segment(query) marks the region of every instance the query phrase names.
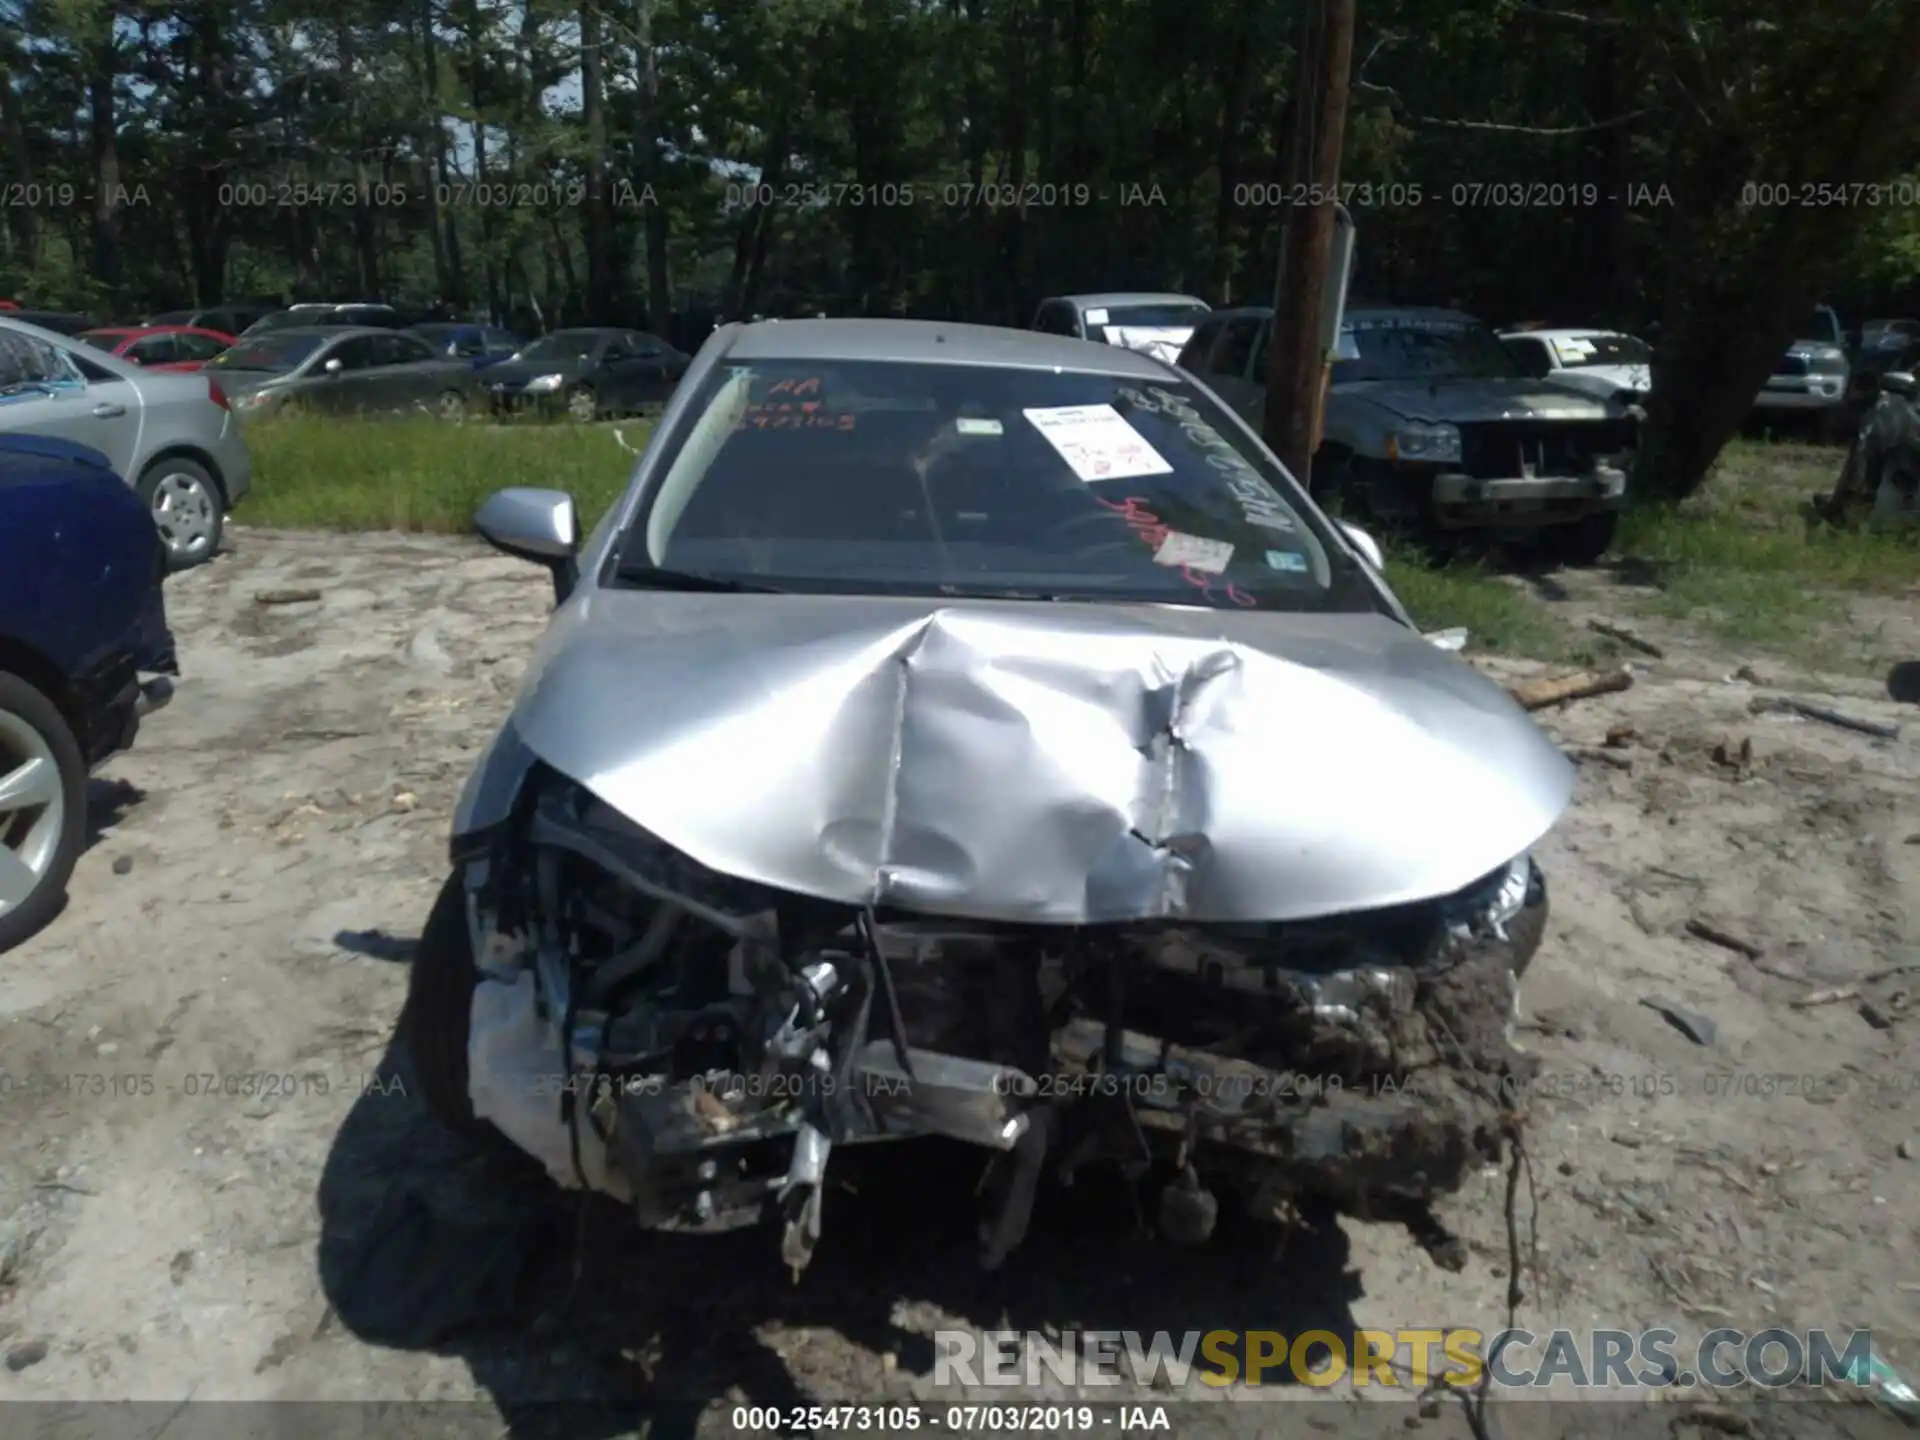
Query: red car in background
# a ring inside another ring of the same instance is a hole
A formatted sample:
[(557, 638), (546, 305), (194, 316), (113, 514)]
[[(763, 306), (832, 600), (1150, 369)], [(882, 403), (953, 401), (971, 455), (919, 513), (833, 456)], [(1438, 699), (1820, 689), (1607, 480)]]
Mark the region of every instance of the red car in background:
[(76, 338), (96, 348), (104, 350), (140, 367), (162, 371), (194, 371), (235, 343), (235, 337), (221, 332), (186, 326), (150, 326), (146, 327), (104, 327), (81, 332)]

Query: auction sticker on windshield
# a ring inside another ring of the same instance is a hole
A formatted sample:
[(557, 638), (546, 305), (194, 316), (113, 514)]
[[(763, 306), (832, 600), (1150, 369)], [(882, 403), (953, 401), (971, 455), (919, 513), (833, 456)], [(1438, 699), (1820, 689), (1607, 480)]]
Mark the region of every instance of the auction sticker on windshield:
[(1224, 573), (1235, 550), (1231, 544), (1170, 530), (1152, 557), (1157, 564), (1184, 567), (1212, 574)]
[(1173, 468), (1110, 404), (1025, 409), (1022, 413), (1065, 460), (1079, 478), (1088, 482), (1173, 473)]

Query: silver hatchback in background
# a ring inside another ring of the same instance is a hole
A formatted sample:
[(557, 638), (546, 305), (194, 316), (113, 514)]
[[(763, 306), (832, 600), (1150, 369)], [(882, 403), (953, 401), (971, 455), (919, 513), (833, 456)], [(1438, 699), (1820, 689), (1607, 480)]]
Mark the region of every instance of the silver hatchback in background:
[(252, 488), (252, 459), (221, 386), (203, 373), (168, 373), (145, 370), (67, 336), (0, 317), (0, 434), (37, 434), (65, 439), (99, 451), (150, 507), (174, 569), (185, 569), (210, 559), (218, 550), (227, 514)]

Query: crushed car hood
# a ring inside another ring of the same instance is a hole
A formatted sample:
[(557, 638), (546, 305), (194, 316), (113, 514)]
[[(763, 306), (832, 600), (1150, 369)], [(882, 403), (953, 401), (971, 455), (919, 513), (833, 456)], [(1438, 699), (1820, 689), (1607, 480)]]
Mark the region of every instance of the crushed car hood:
[(1644, 365), (1623, 364), (1617, 365), (1585, 366), (1554, 371), (1550, 383), (1606, 396), (1625, 390), (1644, 393), (1651, 389), (1650, 367)]
[(1105, 332), (1108, 343), (1152, 356), (1169, 364), (1176, 363), (1179, 355), (1193, 335), (1194, 326), (1146, 327), (1108, 326)]
[(1602, 400), (1549, 382), (1520, 378), (1460, 379), (1425, 381), (1355, 381), (1333, 386), (1331, 394), (1342, 401), (1363, 401), (1400, 416), (1423, 423), (1545, 419), (1576, 420), (1603, 420), (1621, 413)]
[(1035, 923), (1098, 923), (1180, 916), (1197, 921), (1284, 920), (1401, 903), (1452, 893), (1526, 850), (1554, 823), (1570, 797), (1573, 767), (1504, 690), (1384, 615), (1252, 615), (1179, 607), (592, 591), (562, 609), (542, 642), (511, 722), (470, 781), (455, 817), (455, 839), (505, 819), (528, 763), (536, 757), (587, 788), (652, 835), (717, 872), (814, 897), (960, 917)]

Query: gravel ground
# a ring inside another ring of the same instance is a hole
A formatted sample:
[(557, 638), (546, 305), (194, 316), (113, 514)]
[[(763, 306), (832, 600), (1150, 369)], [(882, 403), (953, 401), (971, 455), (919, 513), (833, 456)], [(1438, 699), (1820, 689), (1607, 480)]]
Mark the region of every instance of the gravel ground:
[[(442, 876), (449, 811), (476, 752), (505, 714), (550, 594), (540, 573), (461, 540), (388, 536), (341, 540), (239, 528), (229, 555), (169, 587), (185, 675), (175, 700), (93, 784), (98, 837), (80, 863), (66, 914), (0, 965), (0, 1134), (0, 1399), (486, 1399), (491, 1433), (535, 1434), (530, 1402), (558, 1398), (652, 1405), (660, 1433), (725, 1434), (732, 1404), (931, 1397), (931, 1332), (938, 1328), (1273, 1329), (1501, 1325), (1508, 1291), (1504, 1172), (1486, 1173), (1443, 1211), (1470, 1251), (1462, 1273), (1442, 1272), (1400, 1228), (1359, 1222), (1177, 1254), (1124, 1242), (1125, 1221), (1096, 1195), (1054, 1199), (1011, 1271), (991, 1280), (973, 1271), (971, 1172), (880, 1157), (828, 1205), (823, 1253), (795, 1287), (762, 1232), (702, 1241), (640, 1238), (607, 1209), (535, 1211), (509, 1180), (427, 1122), (389, 1045), (413, 941)], [(1571, 811), (1544, 847), (1555, 917), (1526, 989), (1525, 1037), (1547, 1070), (1529, 1125), (1538, 1255), (1519, 1314), (1527, 1327), (1869, 1328), (1894, 1366), (1920, 1374), (1920, 1053), (1907, 996), (1920, 985), (1920, 746), (1751, 710), (1785, 680), (1670, 632), (1631, 688), (1542, 715), (1556, 737), (1590, 755)], [(1793, 678), (1793, 692), (1881, 723), (1904, 717), (1868, 684)], [(429, 1314), (449, 1289), (505, 1320), (448, 1334)], [(408, 1217), (440, 1216), (439, 1257), (392, 1240)], [(519, 1290), (487, 1293), (498, 1254), (529, 1256)], [(1558, 605), (1597, 616), (1597, 589), (1572, 584)], [(318, 601), (262, 605), (259, 591), (318, 589)], [(1271, 1428), (1213, 1406), (1235, 1434)], [(1465, 1434), (1451, 1405), (1425, 1430)]]

